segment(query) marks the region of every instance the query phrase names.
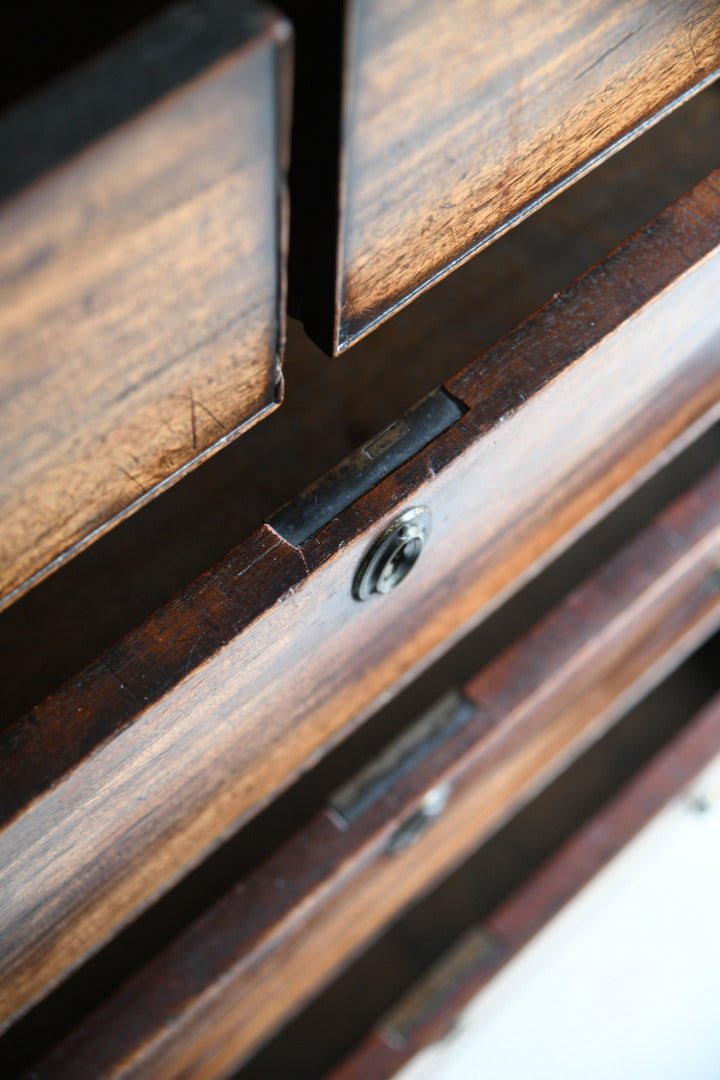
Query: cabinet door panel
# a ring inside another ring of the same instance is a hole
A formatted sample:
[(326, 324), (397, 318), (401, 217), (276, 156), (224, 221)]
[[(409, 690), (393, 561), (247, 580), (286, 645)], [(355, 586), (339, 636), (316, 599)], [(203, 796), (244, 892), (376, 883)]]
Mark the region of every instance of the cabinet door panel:
[(0, 126), (0, 352), (0, 607), (277, 404), (281, 393), (282, 310), (284, 269), (283, 194), (288, 135), (289, 29), (284, 21), (251, 3), (206, 0), (193, 7), (172, 8), (149, 25), (3, 115)]
[(319, 5), (301, 0), (284, 0), (297, 26), (299, 57), (296, 134), (293, 157), (294, 190), (291, 298), (298, 315), (322, 347), (339, 353), (687, 95), (711, 79), (720, 67), (720, 21), (714, 0), (647, 0), (629, 5), (625, 0), (499, 0), (489, 3), (465, 0), (347, 0), (344, 9), (335, 0)]

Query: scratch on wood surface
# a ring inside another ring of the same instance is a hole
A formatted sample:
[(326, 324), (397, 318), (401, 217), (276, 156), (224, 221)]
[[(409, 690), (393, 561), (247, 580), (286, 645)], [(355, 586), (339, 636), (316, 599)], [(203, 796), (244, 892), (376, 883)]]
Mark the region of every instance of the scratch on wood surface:
[(584, 78), (590, 72), (601, 65), (606, 59), (624, 45), (641, 30), (645, 27), (641, 26), (636, 28), (628, 33), (618, 41), (608, 48), (588, 66), (575, 76), (574, 81), (578, 81)]
[(221, 431), (226, 432), (226, 427), (222, 423), (211, 411), (204, 403), (197, 399), (194, 404), (203, 410), (219, 428)]
[(192, 447), (195, 452), (198, 448), (197, 421), (197, 410), (201, 409), (217, 426), (221, 432), (225, 433), (227, 429), (225, 426), (203, 402), (195, 398), (192, 388), (190, 388), (187, 394), (182, 396), (186, 397), (190, 404), (190, 423), (191, 429)]
[(192, 390), (190, 390), (188, 396), (190, 403), (190, 416), (192, 439), (192, 446), (193, 450), (197, 450), (196, 414), (195, 416), (195, 402)]
[(691, 20), (687, 28), (688, 43), (698, 75), (703, 76), (705, 71), (704, 67), (698, 59), (695, 49), (693, 38), (697, 20)]
[(116, 467), (123, 475), (137, 486), (143, 494), (147, 494), (147, 490), (143, 484), (123, 466), (117, 463)]

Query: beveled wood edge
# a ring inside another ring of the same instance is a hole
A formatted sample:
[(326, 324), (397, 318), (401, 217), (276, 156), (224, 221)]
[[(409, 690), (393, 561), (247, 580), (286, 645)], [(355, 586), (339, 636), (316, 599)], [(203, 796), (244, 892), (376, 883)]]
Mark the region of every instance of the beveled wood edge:
[[(397, 1029), (397, 1018), (407, 1012), (410, 994), (426, 999), (424, 988), (432, 979), (434, 968), (402, 999), (369, 1033), (354, 1053), (326, 1075), (326, 1080), (388, 1080), (424, 1048), (452, 1031), (458, 1015), (492, 980), (496, 974), (614, 859), (667, 805), (687, 787), (720, 752), (720, 695), (716, 695), (663, 750), (658, 753), (613, 799), (587, 821), (548, 861), (499, 906), (474, 935), (485, 948), (463, 949), (470, 962), (414, 1029), (411, 1022), (401, 1034)], [(456, 950), (472, 943), (470, 934), (457, 942)]]
[[(413, 817), (429, 791), (448, 788), (451, 801), (457, 791), (482, 786), (546, 726), (588, 687), (574, 685), (578, 666), (587, 673), (586, 681), (604, 677), (603, 652), (613, 643), (611, 631), (629, 646), (635, 622), (650, 621), (646, 633), (653, 642), (659, 631), (645, 607), (664, 586), (672, 591), (671, 604), (682, 606), (675, 579), (681, 577), (686, 591), (697, 593), (700, 616), (692, 606), (668, 641), (659, 640), (655, 661), (616, 693), (544, 766), (539, 777), (508, 790), (506, 803), (473, 838), (478, 845), (645, 694), (720, 625), (720, 593), (707, 590), (720, 554), (720, 467), (716, 467), (672, 504), (467, 684), (448, 713), (450, 721), (440, 742), (434, 740), (424, 755), (412, 748), (413, 771), (400, 770), (354, 818), (341, 811), (338, 797), (204, 914), (26, 1075), (41, 1080), (89, 1078), (99, 1065), (106, 1074), (151, 1078), (158, 1067), (166, 1077), (181, 1065), (173, 1059), (173, 1041), (182, 1041), (196, 1024), (202, 1037), (204, 1012), (217, 1010), (218, 993), (231, 1017), (233, 996), (247, 1003), (253, 1000), (253, 972), (270, 963), (270, 982), (282, 976), (283, 950), (293, 951), (293, 940), (322, 935), (324, 918), (332, 919), (332, 906), (351, 905), (358, 880), (373, 872), (373, 862), (387, 863), (398, 830)], [(277, 1016), (275, 1026), (259, 1034), (232, 1058), (234, 1069), (308, 1001), (307, 991)], [(483, 929), (482, 969), (504, 957), (491, 919), (489, 936)], [(317, 993), (363, 946), (348, 940), (346, 956), (312, 990)], [(378, 919), (372, 936), (383, 931), (408, 902), (405, 897)], [(394, 1054), (405, 1042), (384, 1023), (382, 1041)], [(204, 1077), (221, 1077), (227, 1070), (213, 1070), (211, 1055), (204, 1053)], [(409, 859), (423, 862), (433, 834)], [(423, 892), (435, 885), (439, 875), (431, 873), (423, 883)], [(452, 860), (455, 864), (468, 854), (462, 850)], [(404, 862), (400, 859), (396, 873), (404, 875)], [(701, 607), (710, 597), (710, 612)]]

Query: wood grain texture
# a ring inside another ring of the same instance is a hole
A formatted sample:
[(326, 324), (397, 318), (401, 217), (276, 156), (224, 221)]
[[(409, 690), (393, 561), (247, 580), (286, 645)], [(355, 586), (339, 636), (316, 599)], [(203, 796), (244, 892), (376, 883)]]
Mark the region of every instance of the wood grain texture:
[[(376, 703), (403, 684), (498, 604), (718, 414), (720, 397), (720, 191), (713, 176), (447, 385), (470, 408), (463, 418), (369, 491), (300, 548), (294, 548), (265, 526), (58, 692), (5, 731), (0, 742), (0, 947), (7, 959), (0, 1008), (4, 1022), (20, 1013), (365, 717)], [(402, 510), (418, 503), (431, 508), (433, 535), (415, 570), (395, 592), (362, 605), (352, 598), (351, 581), (369, 545)]]
[(558, 851), (489, 917), (480, 930), (488, 946), (483, 956), (478, 949), (476, 964), (467, 966), (461, 977), (446, 987), (446, 993), (400, 1039), (393, 1027), (392, 1015), (375, 1027), (354, 1054), (328, 1075), (328, 1080), (388, 1080), (421, 1049), (449, 1034), (459, 1013), (530, 940), (604, 868), (676, 796), (720, 753), (720, 696), (716, 697), (615, 797), (581, 827)]
[(333, 363), (309, 342), (294, 319), (289, 323), (284, 365), (287, 392), (282, 407), (110, 532), (0, 615), (0, 697), (5, 723), (15, 721), (227, 553), (277, 509), (479, 354), (699, 181), (720, 161), (720, 83), (715, 83), (525, 221), (357, 345), (351, 363)]
[(284, 290), (283, 189), (288, 137), (289, 29), (284, 21), (253, 4), (200, 0), (171, 10), (105, 54), (0, 118), (3, 205), (0, 209), (0, 449), (0, 606), (9, 602), (45, 573), (277, 404), (280, 396)]
[[(153, 1080), (180, 1076), (214, 1080), (227, 1075), (403, 911), (539, 790), (720, 625), (720, 467), (677, 502), (463, 689), (472, 707), (452, 705), (434, 734), (404, 758), (396, 751), (387, 781), (366, 784), (354, 810), (340, 817), (348, 798), (339, 798), (229, 893), (31, 1070), (36, 1080), (89, 1080), (96, 1075)], [(399, 853), (392, 846), (398, 830), (415, 814), (428, 790), (450, 789), (446, 811), (413, 846)]]
[[(402, 0), (389, 6), (381, 0), (346, 0), (344, 24), (337, 4), (310, 5), (301, 0), (286, 0), (285, 6), (296, 22), (302, 83), (298, 84), (293, 162), (294, 185), (291, 307), (318, 343), (337, 354), (482, 247), (714, 75), (720, 67), (720, 21), (714, 0), (572, 1), (517, 0), (479, 4), (473, 0)], [(340, 71), (333, 57), (344, 51), (345, 67)], [(335, 105), (327, 86), (336, 86)]]

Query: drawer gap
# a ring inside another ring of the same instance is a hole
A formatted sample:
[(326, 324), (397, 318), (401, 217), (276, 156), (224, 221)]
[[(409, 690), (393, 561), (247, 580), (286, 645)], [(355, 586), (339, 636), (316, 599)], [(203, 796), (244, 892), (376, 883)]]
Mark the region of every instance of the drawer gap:
[[(481, 966), (496, 956), (494, 937), (481, 931), (490, 914), (621, 788), (628, 780), (690, 723), (718, 691), (717, 659), (720, 638), (717, 634), (651, 693), (631, 709), (618, 724), (512, 818), (455, 871), (399, 918), (390, 929), (233, 1076), (233, 1080), (257, 1080), (282, 1073), (291, 1067), (294, 1080), (330, 1080), (331, 1070), (358, 1046), (370, 1030), (379, 1030), (394, 1008), (444, 960), (456, 959), (450, 974)], [(413, 997), (413, 1006), (426, 1000)]]
[(268, 519), (268, 523), (277, 533), (294, 546), (301, 547), (334, 518), (395, 469), (406, 463), (466, 413), (467, 408), (442, 387), (429, 395), (402, 417), (376, 436), (313, 484), (295, 500), (283, 507)]

